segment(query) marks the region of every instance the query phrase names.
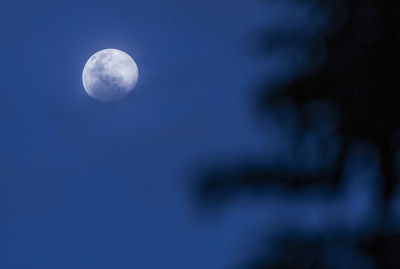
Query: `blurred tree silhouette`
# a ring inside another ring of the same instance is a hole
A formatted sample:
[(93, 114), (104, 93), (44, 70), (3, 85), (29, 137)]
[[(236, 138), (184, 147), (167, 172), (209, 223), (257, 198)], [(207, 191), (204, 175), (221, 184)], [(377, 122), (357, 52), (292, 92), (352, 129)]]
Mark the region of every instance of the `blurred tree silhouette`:
[(252, 161), (216, 167), (208, 172), (206, 179), (201, 181), (200, 196), (204, 202), (221, 203), (236, 194), (244, 191), (267, 195), (272, 186), (284, 191), (280, 195), (289, 196), (312, 190), (324, 193), (327, 197), (336, 195), (343, 181), (350, 150), (354, 143), (361, 141), (370, 145), (376, 152), (379, 170), (379, 196), (376, 202), (378, 224), (365, 232), (328, 234), (324, 236), (298, 233), (284, 234), (268, 244), (273, 246), (274, 251), (261, 250), (254, 262), (250, 262), (245, 268), (400, 268), (400, 259), (396, 254), (400, 249), (400, 235), (389, 227), (390, 217), (390, 205), (398, 183), (396, 161), (399, 144), (400, 110), (400, 48), (399, 1), (357, 0), (302, 0), (295, 3), (312, 5), (318, 9), (317, 13), (326, 15), (324, 26), (311, 34), (306, 31), (286, 31), (280, 28), (264, 30), (261, 42), (262, 52), (271, 53), (282, 48), (296, 48), (305, 52), (310, 59), (308, 67), (288, 81), (265, 85), (262, 89), (259, 106), (262, 115), (274, 117), (282, 129), (294, 139), (289, 148), (289, 158), (285, 161), (270, 163)]

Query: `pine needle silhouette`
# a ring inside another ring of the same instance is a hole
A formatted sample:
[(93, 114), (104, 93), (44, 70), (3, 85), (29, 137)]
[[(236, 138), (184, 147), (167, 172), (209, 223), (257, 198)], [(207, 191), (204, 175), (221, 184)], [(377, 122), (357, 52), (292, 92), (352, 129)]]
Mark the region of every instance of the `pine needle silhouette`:
[[(378, 224), (365, 233), (361, 232), (350, 236), (340, 233), (322, 237), (315, 235), (284, 234), (272, 243), (276, 250), (265, 259), (265, 254), (256, 255), (255, 261), (248, 264), (244, 268), (400, 268), (400, 260), (396, 254), (400, 249), (400, 234), (389, 228), (390, 216), (390, 206), (396, 191), (398, 182), (396, 159), (399, 146), (400, 108), (400, 15), (400, 2), (393, 0), (382, 1), (332, 0), (309, 1), (305, 0), (299, 2), (316, 4), (328, 16), (325, 26), (317, 36), (271, 29), (264, 31), (260, 48), (267, 53), (283, 47), (296, 46), (308, 52), (311, 60), (309, 68), (287, 82), (266, 85), (262, 90), (263, 94), (257, 98), (261, 114), (276, 117), (286, 131), (291, 133), (297, 143), (289, 150), (293, 160), (300, 162), (308, 158), (309, 152), (302, 150), (300, 146), (305, 136), (311, 132), (317, 133), (319, 149), (316, 154), (320, 163), (307, 168), (289, 163), (267, 163), (251, 161), (212, 168), (201, 182), (199, 195), (204, 203), (223, 203), (241, 192), (249, 192), (255, 195), (267, 195), (271, 186), (278, 186), (288, 196), (300, 194), (311, 189), (334, 196), (343, 181), (346, 164), (352, 144), (362, 141), (374, 148), (378, 159), (380, 191), (376, 203)], [(288, 110), (294, 119), (296, 128), (286, 128)], [(337, 139), (337, 149), (332, 151), (332, 133)], [(341, 257), (340, 262), (331, 257), (348, 256), (351, 251), (355, 252), (345, 261)]]

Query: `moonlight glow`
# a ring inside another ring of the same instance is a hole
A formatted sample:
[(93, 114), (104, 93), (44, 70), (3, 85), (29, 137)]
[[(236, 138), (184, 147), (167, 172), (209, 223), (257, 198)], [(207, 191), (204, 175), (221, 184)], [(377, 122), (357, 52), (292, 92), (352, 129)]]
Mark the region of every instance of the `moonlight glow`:
[(106, 49), (98, 52), (89, 58), (84, 67), (82, 77), (84, 88), (89, 96), (99, 101), (107, 102), (111, 102), (120, 100), (127, 96), (133, 89), (137, 83), (138, 75), (138, 69), (134, 60), (125, 52), (115, 49)]

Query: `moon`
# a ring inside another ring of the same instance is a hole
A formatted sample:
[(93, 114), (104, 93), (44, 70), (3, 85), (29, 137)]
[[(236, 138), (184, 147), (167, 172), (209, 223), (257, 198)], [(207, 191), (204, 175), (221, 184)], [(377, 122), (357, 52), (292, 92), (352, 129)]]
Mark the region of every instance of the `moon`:
[(82, 77), (83, 85), (87, 94), (94, 99), (103, 102), (113, 102), (121, 100), (127, 96), (133, 89), (136, 85), (138, 78), (138, 68), (134, 60), (126, 53), (117, 49), (106, 49), (99, 51), (90, 57), (86, 63), (83, 70)]

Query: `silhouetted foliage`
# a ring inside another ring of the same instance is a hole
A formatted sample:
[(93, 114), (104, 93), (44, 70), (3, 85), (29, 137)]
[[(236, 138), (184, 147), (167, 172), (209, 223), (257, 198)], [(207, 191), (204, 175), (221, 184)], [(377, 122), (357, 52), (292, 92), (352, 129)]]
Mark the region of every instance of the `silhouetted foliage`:
[[(261, 52), (267, 55), (283, 48), (297, 48), (305, 52), (309, 60), (308, 66), (288, 81), (266, 85), (257, 99), (261, 114), (268, 118), (272, 116), (293, 139), (293, 145), (288, 148), (290, 159), (273, 164), (257, 161), (239, 162), (210, 170), (200, 185), (200, 197), (206, 201), (223, 202), (242, 192), (268, 195), (271, 188), (278, 187), (286, 197), (312, 189), (334, 197), (343, 181), (346, 167), (352, 146), (360, 141), (369, 145), (375, 150), (378, 161), (380, 190), (377, 202), (379, 225), (359, 234), (336, 231), (323, 235), (304, 234), (300, 231), (282, 236), (278, 241), (266, 243), (274, 247), (274, 251), (266, 250), (245, 268), (400, 268), (400, 237), (397, 232), (389, 229), (390, 215), (389, 208), (398, 184), (396, 160), (399, 145), (400, 107), (400, 2), (393, 0), (384, 1), (372, 0), (367, 1), (355, 0), (304, 0), (295, 2), (308, 4), (318, 10), (309, 14), (312, 21), (319, 22), (322, 16), (325, 20), (320, 28), (297, 30), (296, 26), (290, 31), (278, 26), (274, 29), (266, 29), (260, 42)], [(304, 144), (310, 136), (317, 148), (309, 152)], [(352, 263), (356, 256), (360, 258)]]

